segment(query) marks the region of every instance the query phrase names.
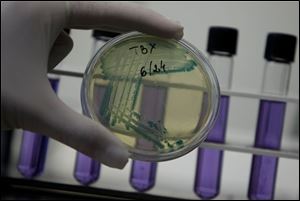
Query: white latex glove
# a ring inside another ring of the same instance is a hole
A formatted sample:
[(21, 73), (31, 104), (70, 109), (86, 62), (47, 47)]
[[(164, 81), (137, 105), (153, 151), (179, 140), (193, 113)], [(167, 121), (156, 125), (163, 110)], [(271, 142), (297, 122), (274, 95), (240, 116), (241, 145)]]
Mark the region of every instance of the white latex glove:
[(73, 44), (72, 39), (63, 32), (63, 28), (92, 29), (101, 29), (119, 31), (128, 31), (135, 30), (163, 37), (180, 39), (183, 34), (183, 28), (178, 24), (169, 20), (157, 13), (134, 4), (125, 3), (91, 2), (1, 2), (1, 129), (10, 128), (21, 128), (46, 135), (74, 148), (111, 167), (123, 168), (128, 160), (128, 151), (122, 143), (103, 126), (73, 111), (60, 100), (52, 90), (47, 77), (47, 71), (55, 66), (71, 51)]

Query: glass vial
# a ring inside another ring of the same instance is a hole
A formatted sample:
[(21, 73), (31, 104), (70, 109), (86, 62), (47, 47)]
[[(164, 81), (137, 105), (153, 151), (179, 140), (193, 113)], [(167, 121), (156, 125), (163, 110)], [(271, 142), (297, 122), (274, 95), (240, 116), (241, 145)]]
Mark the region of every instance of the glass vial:
[[(164, 107), (166, 100), (167, 93), (167, 89), (163, 87), (156, 87), (144, 85), (143, 87), (141, 107), (141, 114), (143, 114), (143, 118), (146, 120), (152, 119), (156, 122), (163, 121), (164, 115)], [(155, 162), (150, 162), (137, 160), (133, 160), (132, 163), (130, 178), (130, 182), (131, 186), (137, 190), (137, 191), (142, 192), (149, 190), (154, 186), (156, 177), (157, 163)], [(138, 139), (137, 146), (154, 146), (148, 142), (142, 139)]]
[[(238, 34), (238, 30), (233, 28), (223, 27), (211, 27), (209, 30), (208, 43), (207, 50), (209, 54), (209, 59), (217, 75), (221, 90), (222, 89), (228, 90), (231, 88), (233, 65), (233, 57), (236, 53)], [(215, 197), (219, 194), (223, 155), (223, 151), (219, 150), (204, 148), (199, 148), (198, 151), (195, 182), (194, 187), (195, 194), (204, 199), (211, 199)], [(224, 143), (226, 131), (229, 106), (229, 96), (221, 95), (219, 114), (215, 123), (208, 135), (206, 142)]]
[[(34, 132), (24, 130), (22, 139), (20, 152), (19, 159), (17, 166), (18, 171), (25, 177), (28, 178), (32, 178), (41, 174), (43, 171), (46, 158), (47, 149), (48, 145), (48, 137), (41, 135), (43, 134), (32, 133)], [(54, 91), (57, 92), (59, 82), (59, 78), (49, 78), (50, 83)]]
[[(77, 152), (74, 172), (74, 176), (78, 182), (79, 182), (84, 185), (88, 185), (98, 180), (100, 172), (101, 167), (99, 162), (94, 160), (88, 156), (79, 152)], [(92, 34), (93, 39), (92, 54), (90, 55), (94, 56), (101, 46), (102, 46), (110, 39), (120, 34), (116, 33), (103, 31), (94, 30)], [(94, 97), (97, 98), (97, 101), (102, 102), (102, 99), (105, 92), (105, 86), (100, 86), (100, 85), (94, 90), (97, 90), (97, 96)]]
[[(44, 136), (41, 134), (39, 134), (24, 130), (23, 133), (23, 137), (22, 139), (20, 152), (19, 159), (17, 166), (18, 171), (25, 177), (28, 178), (32, 178), (41, 174), (44, 168), (45, 163), (48, 144), (48, 137)], [(53, 75), (55, 76), (48, 77), (50, 83), (53, 90), (57, 93), (59, 82), (60, 80), (59, 76)], [(70, 34), (70, 29), (64, 29), (64, 33)], [(60, 62), (56, 68), (60, 65), (62, 64)]]
[[(268, 34), (264, 58), (267, 60), (264, 70), (264, 74), (262, 88), (262, 93), (273, 95), (286, 96), (288, 91), (289, 81), (291, 68), (290, 63), (294, 61), (296, 42), (296, 37), (291, 35), (278, 33), (272, 33)], [(265, 100), (260, 100), (259, 112), (255, 140), (255, 148), (280, 149), (281, 139), (283, 129), (286, 104), (285, 102)], [(278, 161), (278, 157), (254, 155), (252, 159), (252, 163), (249, 188), (248, 191), (248, 198), (252, 200), (272, 200), (274, 197), (274, 191), (276, 180), (277, 169)]]

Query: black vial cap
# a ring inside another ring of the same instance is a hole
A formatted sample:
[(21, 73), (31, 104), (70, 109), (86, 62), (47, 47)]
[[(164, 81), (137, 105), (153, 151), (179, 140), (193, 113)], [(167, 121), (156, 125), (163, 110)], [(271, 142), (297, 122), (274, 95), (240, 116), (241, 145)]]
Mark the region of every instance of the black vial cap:
[(266, 45), (264, 58), (269, 61), (275, 61), (280, 62), (289, 63), (294, 61), (296, 46), (296, 42), (297, 38), (295, 36), (287, 34), (277, 33), (269, 33), (267, 37), (267, 40)]
[(92, 36), (97, 39), (104, 38), (112, 38), (117, 36), (121, 34), (119, 33), (107, 31), (93, 30)]
[(71, 30), (69, 29), (63, 29), (65, 30), (63, 31), (69, 35)]
[(238, 30), (234, 28), (224, 27), (210, 27), (209, 32), (207, 50), (210, 54), (216, 54), (227, 55), (231, 56), (236, 54), (237, 47), (238, 31)]

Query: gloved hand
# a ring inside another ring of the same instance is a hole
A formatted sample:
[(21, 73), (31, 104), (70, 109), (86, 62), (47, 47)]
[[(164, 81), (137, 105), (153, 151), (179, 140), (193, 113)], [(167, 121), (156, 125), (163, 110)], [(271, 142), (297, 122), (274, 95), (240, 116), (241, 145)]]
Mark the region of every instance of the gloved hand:
[(134, 4), (125, 3), (91, 2), (1, 2), (1, 129), (10, 128), (21, 128), (43, 134), (74, 148), (111, 167), (123, 168), (128, 160), (128, 152), (123, 144), (103, 126), (73, 111), (60, 100), (52, 90), (47, 77), (47, 71), (55, 66), (71, 51), (73, 44), (72, 40), (63, 30), (64, 28), (81, 29), (101, 29), (120, 32), (135, 30), (163, 37), (180, 39), (183, 34), (183, 28), (178, 24), (169, 20), (157, 13)]

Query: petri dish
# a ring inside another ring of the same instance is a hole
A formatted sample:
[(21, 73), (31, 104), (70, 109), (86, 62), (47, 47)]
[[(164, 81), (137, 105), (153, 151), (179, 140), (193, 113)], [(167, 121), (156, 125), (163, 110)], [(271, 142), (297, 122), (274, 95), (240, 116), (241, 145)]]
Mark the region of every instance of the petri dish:
[(81, 101), (84, 114), (106, 126), (109, 130), (127, 146), (132, 159), (148, 161), (161, 161), (173, 159), (184, 155), (199, 146), (205, 139), (217, 116), (219, 105), (220, 91), (216, 75), (208, 61), (199, 50), (185, 40), (165, 39), (136, 32), (131, 32), (112, 39), (99, 49), (88, 65), (83, 78), (81, 90)]

